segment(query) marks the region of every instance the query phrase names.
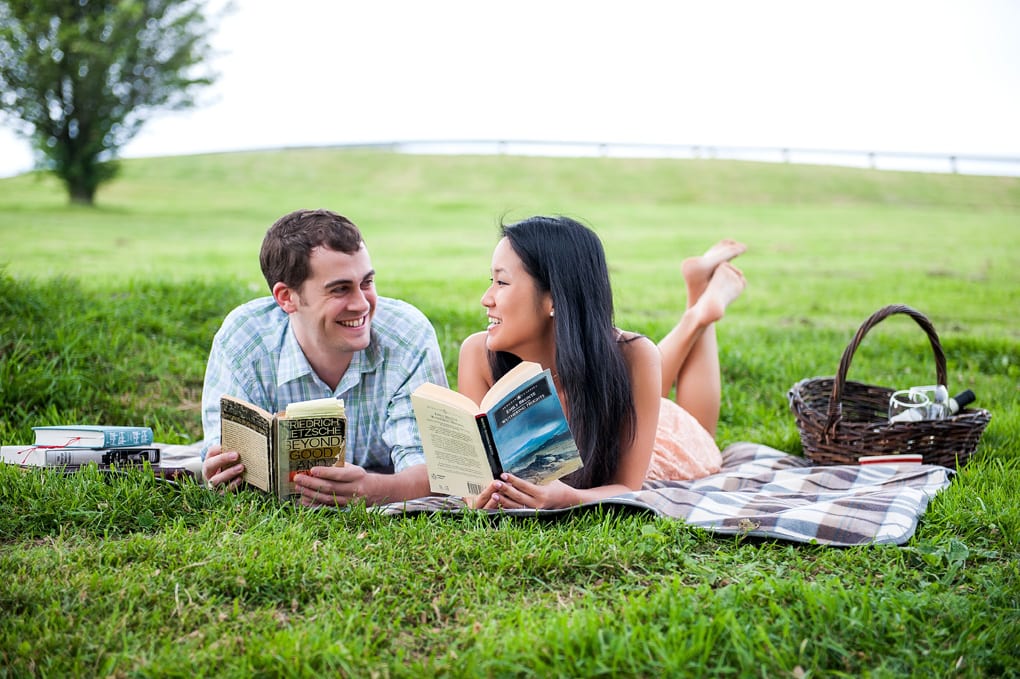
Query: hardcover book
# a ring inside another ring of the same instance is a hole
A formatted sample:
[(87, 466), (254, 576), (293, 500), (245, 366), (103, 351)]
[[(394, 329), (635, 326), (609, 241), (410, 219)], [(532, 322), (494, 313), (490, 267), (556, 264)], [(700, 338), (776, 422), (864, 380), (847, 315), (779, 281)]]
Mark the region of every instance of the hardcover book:
[(0, 445), (0, 463), (19, 466), (23, 469), (48, 469), (66, 473), (74, 473), (84, 469), (95, 468), (102, 472), (114, 472), (147, 468), (159, 479), (178, 480), (188, 477), (201, 482), (200, 464), (184, 466), (180, 459), (164, 461), (163, 448), (188, 448), (184, 446), (171, 446), (157, 443), (152, 445), (127, 447), (105, 448), (58, 448), (29, 445)]
[(224, 451), (236, 451), (245, 467), (242, 480), (254, 487), (283, 499), (293, 498), (298, 495), (294, 488), (293, 479), (297, 474), (305, 473), (314, 466), (343, 466), (346, 452), (347, 424), (343, 401), (333, 398), (317, 399), (290, 404), (284, 413), (272, 414), (255, 405), (230, 396), (222, 396), (221, 401), (221, 444)]
[(131, 426), (70, 425), (32, 427), (35, 434), (35, 446), (103, 448), (148, 445), (153, 444), (153, 433), (150, 427)]
[(0, 446), (0, 461), (25, 466), (57, 467), (70, 466), (76, 467), (92, 463), (102, 467), (112, 467), (120, 465), (133, 465), (140, 466), (147, 462), (154, 465), (160, 461), (160, 448), (155, 446), (141, 446), (104, 448), (18, 446)]
[(920, 454), (889, 454), (891, 455), (859, 456), (858, 460), (859, 465), (882, 464), (921, 464), (924, 457)]
[(494, 384), (479, 404), (453, 390), (429, 383), (420, 386), (412, 394), (412, 404), (419, 427), (432, 492), (454, 495), (476, 495), (504, 471), (536, 484), (543, 484), (562, 477), (582, 467), (582, 461), (566, 420), (551, 373), (534, 362), (522, 362)]

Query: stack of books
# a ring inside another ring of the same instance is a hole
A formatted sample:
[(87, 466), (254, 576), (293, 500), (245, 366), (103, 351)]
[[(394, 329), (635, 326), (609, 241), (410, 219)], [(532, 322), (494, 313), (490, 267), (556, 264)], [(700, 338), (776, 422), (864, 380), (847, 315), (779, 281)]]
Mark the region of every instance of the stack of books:
[(160, 466), (161, 446), (153, 442), (153, 433), (150, 427), (131, 426), (69, 425), (33, 427), (36, 441), (31, 445), (0, 445), (0, 462), (27, 467), (58, 468), (71, 473), (91, 464), (104, 471), (143, 466), (147, 462), (155, 473), (161, 476), (173, 478), (190, 472), (183, 468)]

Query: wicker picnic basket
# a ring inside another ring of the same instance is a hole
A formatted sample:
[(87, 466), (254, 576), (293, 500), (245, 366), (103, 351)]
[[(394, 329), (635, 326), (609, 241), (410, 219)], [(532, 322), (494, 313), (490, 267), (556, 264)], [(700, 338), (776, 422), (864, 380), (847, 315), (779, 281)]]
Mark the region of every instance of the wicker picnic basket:
[(946, 419), (891, 423), (888, 418), (889, 399), (894, 389), (845, 380), (852, 358), (867, 332), (884, 319), (895, 314), (907, 314), (927, 333), (935, 359), (936, 384), (947, 385), (946, 357), (936, 332), (928, 318), (918, 311), (905, 305), (889, 305), (876, 312), (863, 323), (843, 353), (836, 378), (813, 378), (800, 381), (789, 390), (788, 398), (797, 423), (806, 457), (816, 464), (856, 464), (861, 456), (913, 453), (922, 455), (923, 462), (954, 468), (963, 465), (974, 451), (991, 416), (987, 410), (966, 408)]

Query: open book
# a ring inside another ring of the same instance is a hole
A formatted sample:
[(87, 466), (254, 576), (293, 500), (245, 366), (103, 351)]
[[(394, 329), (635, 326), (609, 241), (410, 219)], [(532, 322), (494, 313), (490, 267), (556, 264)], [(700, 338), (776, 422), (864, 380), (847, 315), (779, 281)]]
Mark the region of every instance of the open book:
[(221, 444), (224, 451), (237, 451), (245, 468), (242, 480), (259, 489), (285, 499), (297, 496), (293, 482), (294, 476), (317, 466), (342, 466), (345, 460), (347, 424), (343, 401), (333, 398), (314, 399), (290, 404), (284, 413), (274, 415), (252, 404), (230, 396), (221, 396)]
[(456, 495), (476, 495), (504, 471), (534, 483), (543, 484), (581, 468), (582, 461), (570, 431), (550, 372), (531, 362), (522, 362), (494, 384), (479, 404), (453, 390), (430, 383), (422, 385), (413, 392), (411, 398), (422, 441), (432, 492)]

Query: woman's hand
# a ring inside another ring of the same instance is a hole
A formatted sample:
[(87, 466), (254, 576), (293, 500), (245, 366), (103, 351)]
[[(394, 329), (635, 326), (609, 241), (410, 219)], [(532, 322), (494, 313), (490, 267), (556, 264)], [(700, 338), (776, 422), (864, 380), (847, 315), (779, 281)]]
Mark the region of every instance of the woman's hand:
[(470, 503), (473, 508), (496, 509), (517, 509), (522, 508), (547, 509), (568, 507), (579, 504), (582, 500), (574, 488), (558, 480), (544, 485), (533, 484), (508, 473), (503, 473), (499, 480), (494, 481)]

